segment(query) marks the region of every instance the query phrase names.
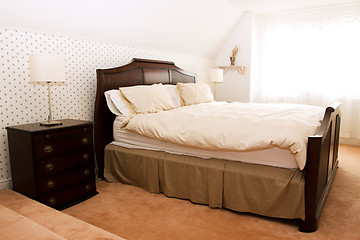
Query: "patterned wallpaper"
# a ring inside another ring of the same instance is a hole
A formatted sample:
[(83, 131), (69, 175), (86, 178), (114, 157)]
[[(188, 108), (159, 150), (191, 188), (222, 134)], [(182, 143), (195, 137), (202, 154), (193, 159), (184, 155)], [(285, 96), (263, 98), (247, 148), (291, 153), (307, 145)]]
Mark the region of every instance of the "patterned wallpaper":
[(196, 74), (199, 82), (207, 82), (208, 69), (215, 66), (215, 60), (198, 57), (168, 50), (150, 49), (100, 42), (81, 40), (52, 35), (4, 29), (0, 29), (0, 122), (0, 188), (5, 185), (9, 185), (11, 175), (7, 141), (6, 126), (43, 121), (47, 120), (48, 110), (47, 87), (29, 84), (29, 55), (39, 53), (66, 55), (66, 66), (67, 86), (52, 86), (51, 90), (53, 119), (70, 118), (89, 120), (93, 120), (93, 116), (96, 87), (96, 69), (115, 67), (129, 63), (133, 57), (173, 61), (179, 67)]

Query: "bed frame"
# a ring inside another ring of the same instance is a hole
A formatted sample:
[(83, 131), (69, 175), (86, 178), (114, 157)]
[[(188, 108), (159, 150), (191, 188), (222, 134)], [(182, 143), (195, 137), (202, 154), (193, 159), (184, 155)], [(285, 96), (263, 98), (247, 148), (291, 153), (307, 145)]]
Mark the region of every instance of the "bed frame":
[[(97, 90), (94, 116), (95, 122), (95, 142), (97, 169), (99, 178), (104, 178), (104, 149), (106, 145), (113, 141), (113, 122), (115, 117), (107, 107), (104, 92), (111, 89), (115, 89), (122, 87), (137, 85), (150, 85), (155, 83), (172, 84), (179, 82), (196, 82), (196, 76), (177, 67), (173, 62), (142, 59), (133, 59), (131, 63), (120, 67), (108, 69), (97, 69)], [(307, 163), (305, 169), (305, 220), (300, 220), (299, 225), (299, 230), (303, 232), (312, 232), (317, 230), (319, 218), (338, 166), (338, 154), (340, 119), (339, 102), (327, 107), (321, 126), (315, 136), (309, 136), (308, 140), (307, 157)]]

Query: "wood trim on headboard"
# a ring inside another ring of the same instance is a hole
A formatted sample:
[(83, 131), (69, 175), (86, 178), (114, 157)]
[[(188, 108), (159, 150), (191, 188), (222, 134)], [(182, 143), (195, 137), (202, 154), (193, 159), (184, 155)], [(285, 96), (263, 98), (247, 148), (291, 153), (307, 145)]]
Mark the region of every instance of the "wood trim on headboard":
[(178, 82), (196, 82), (196, 75), (183, 70), (175, 65), (174, 62), (134, 58), (129, 64), (119, 67), (107, 69), (97, 69), (97, 89), (94, 115), (95, 127), (95, 142), (96, 160), (98, 171), (98, 178), (104, 178), (104, 168), (103, 162), (104, 158), (104, 149), (106, 145), (113, 141), (113, 122), (115, 119), (115, 115), (111, 113), (107, 106), (104, 94), (105, 91), (122, 87), (138, 85), (149, 85), (157, 83), (168, 84), (175, 84)]

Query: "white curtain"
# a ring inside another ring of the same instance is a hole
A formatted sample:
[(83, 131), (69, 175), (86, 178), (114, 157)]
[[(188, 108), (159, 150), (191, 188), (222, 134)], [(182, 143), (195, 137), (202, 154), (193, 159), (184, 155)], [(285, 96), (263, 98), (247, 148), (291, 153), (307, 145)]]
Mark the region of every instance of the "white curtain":
[(325, 8), (282, 13), (276, 13), (257, 16), (257, 75), (252, 84), (251, 100), (255, 102), (289, 102), (325, 106), (337, 101), (341, 102), (342, 121), (341, 130), (341, 137), (360, 140), (360, 4), (352, 4)]

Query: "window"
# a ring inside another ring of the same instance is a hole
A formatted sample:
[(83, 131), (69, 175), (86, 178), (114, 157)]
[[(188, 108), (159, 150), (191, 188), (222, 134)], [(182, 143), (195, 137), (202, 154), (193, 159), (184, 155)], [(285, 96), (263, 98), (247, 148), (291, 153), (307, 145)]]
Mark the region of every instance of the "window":
[(284, 13), (269, 14), (258, 16), (258, 77), (255, 81), (255, 87), (252, 92), (253, 100), (263, 102), (290, 102), (311, 104), (324, 106), (336, 101), (342, 102), (341, 110), (343, 115), (342, 137), (360, 139), (360, 57), (360, 4), (353, 4), (326, 8)]

